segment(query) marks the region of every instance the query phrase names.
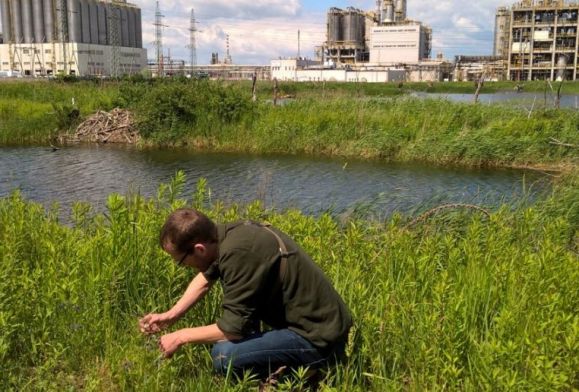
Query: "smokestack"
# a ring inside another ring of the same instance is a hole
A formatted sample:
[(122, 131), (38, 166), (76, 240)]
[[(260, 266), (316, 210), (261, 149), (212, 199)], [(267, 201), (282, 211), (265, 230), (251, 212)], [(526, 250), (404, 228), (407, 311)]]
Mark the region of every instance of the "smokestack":
[(396, 0), (395, 21), (398, 22), (402, 22), (406, 20), (407, 16), (407, 4), (406, 0)]
[(393, 23), (394, 21), (394, 0), (384, 0), (383, 2), (381, 20), (382, 23)]

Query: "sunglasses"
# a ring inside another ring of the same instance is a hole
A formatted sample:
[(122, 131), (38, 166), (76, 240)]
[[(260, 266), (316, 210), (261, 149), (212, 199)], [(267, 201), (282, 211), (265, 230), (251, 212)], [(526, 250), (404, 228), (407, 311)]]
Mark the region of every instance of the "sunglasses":
[(181, 266), (182, 264), (185, 260), (191, 253), (190, 251), (187, 251), (178, 262), (178, 266)]

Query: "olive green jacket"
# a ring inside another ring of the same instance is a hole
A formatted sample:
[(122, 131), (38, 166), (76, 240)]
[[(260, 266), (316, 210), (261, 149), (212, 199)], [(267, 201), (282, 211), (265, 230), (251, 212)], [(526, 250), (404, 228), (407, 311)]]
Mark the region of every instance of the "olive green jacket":
[(275, 329), (287, 328), (297, 333), (319, 348), (328, 348), (337, 342), (346, 340), (352, 321), (348, 308), (323, 272), (299, 246), (283, 232), (272, 228), (281, 238), (289, 253), (285, 267), (280, 271), (280, 251), (278, 243), (274, 235), (263, 227), (239, 222), (226, 225), (218, 225), (219, 241), (219, 257), (203, 275), (210, 281), (220, 280), (223, 288), (223, 315), (217, 322), (218, 327), (225, 333), (246, 337), (258, 331), (260, 321)]

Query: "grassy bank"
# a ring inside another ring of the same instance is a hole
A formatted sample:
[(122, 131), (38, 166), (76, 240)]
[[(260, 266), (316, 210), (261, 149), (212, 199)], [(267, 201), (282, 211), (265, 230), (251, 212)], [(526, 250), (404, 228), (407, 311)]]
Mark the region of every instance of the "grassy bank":
[[(478, 86), (473, 82), (438, 82), (372, 83), (304, 82), (297, 83), (289, 82), (279, 82), (280, 90), (285, 94), (304, 96), (321, 96), (325, 95), (354, 96), (394, 96), (416, 92), (441, 93), (475, 94)], [(546, 89), (549, 95), (558, 89), (560, 82), (555, 82), (550, 85), (543, 81), (534, 81), (514, 82), (507, 81), (503, 82), (485, 82), (480, 93), (485, 94), (500, 92), (513, 92), (519, 87), (524, 92), (544, 93)], [(567, 82), (562, 83), (561, 93), (566, 94), (579, 94), (579, 81)], [(257, 91), (263, 98), (271, 98), (273, 82), (259, 82)], [(250, 82), (242, 82), (245, 87), (250, 89)]]
[[(178, 268), (158, 247), (158, 231), (169, 210), (186, 205), (198, 206), (220, 222), (246, 218), (269, 221), (291, 233), (324, 269), (352, 310), (356, 324), (345, 365), (327, 372), (321, 390), (346, 391), (423, 390), (571, 390), (579, 387), (579, 315), (578, 262), (579, 181), (569, 176), (555, 188), (552, 197), (531, 207), (500, 208), (489, 217), (468, 211), (446, 212), (407, 228), (408, 217), (397, 216), (382, 224), (359, 221), (339, 223), (329, 216), (312, 218), (295, 211), (282, 212), (264, 211), (258, 204), (225, 208), (219, 204), (208, 205), (203, 184), (196, 190), (184, 189), (180, 174), (169, 186), (162, 187), (157, 198), (147, 201), (136, 195), (110, 195), (106, 214), (95, 214), (89, 205), (76, 205), (72, 225), (61, 225), (56, 212), (23, 200), (18, 193), (0, 200), (0, 381), (6, 389), (23, 391), (80, 389), (96, 391), (127, 390), (163, 391), (167, 390), (224, 391), (254, 390), (255, 382), (231, 384), (212, 375), (208, 347), (186, 347), (171, 361), (159, 361), (155, 341), (142, 337), (137, 329), (136, 318), (148, 311), (167, 309), (183, 292), (192, 273)], [(212, 322), (219, 313), (219, 292), (213, 292), (175, 328)], [(294, 376), (279, 388), (283, 391), (298, 386), (302, 380)], [(192, 200), (184, 201), (178, 195), (194, 193)]]
[[(184, 146), (222, 151), (239, 151), (257, 153), (327, 154), (404, 161), (421, 161), (470, 165), (573, 167), (577, 164), (577, 148), (552, 144), (553, 140), (577, 146), (579, 142), (579, 111), (573, 110), (537, 109), (451, 103), (444, 101), (407, 98), (395, 85), (327, 84), (320, 90), (320, 85), (281, 83), (280, 93), (296, 95), (296, 100), (278, 108), (265, 101), (270, 84), (261, 84), (259, 103), (252, 103), (248, 83), (231, 84), (183, 80), (179, 81), (147, 81), (101, 84), (4, 83), (0, 95), (0, 144), (46, 143), (52, 140), (60, 130), (73, 127), (81, 119), (100, 109), (107, 110), (117, 106), (130, 109), (137, 115), (145, 146)], [(74, 109), (78, 109), (79, 117), (74, 116)]]
[[(47, 143), (53, 141), (59, 133), (76, 125), (82, 116), (86, 116), (99, 110), (110, 110), (117, 104), (118, 89), (115, 85), (103, 86), (93, 83), (60, 83), (44, 81), (36, 82), (2, 81), (0, 85), (0, 145), (15, 144)], [(75, 108), (80, 112), (78, 118), (74, 113)]]

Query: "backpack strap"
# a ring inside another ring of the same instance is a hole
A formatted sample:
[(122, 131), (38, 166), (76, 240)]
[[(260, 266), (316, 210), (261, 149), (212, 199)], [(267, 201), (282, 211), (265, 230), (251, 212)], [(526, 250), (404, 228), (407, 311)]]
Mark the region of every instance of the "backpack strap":
[(279, 275), (279, 281), (276, 285), (281, 289), (281, 285), (285, 277), (287, 267), (288, 257), (297, 252), (293, 251), (289, 252), (286, 245), (278, 234), (271, 228), (271, 224), (267, 223), (262, 223), (250, 221), (247, 221), (243, 223), (246, 225), (255, 225), (261, 227), (269, 232), (273, 235), (276, 240), (278, 244), (280, 256)]

